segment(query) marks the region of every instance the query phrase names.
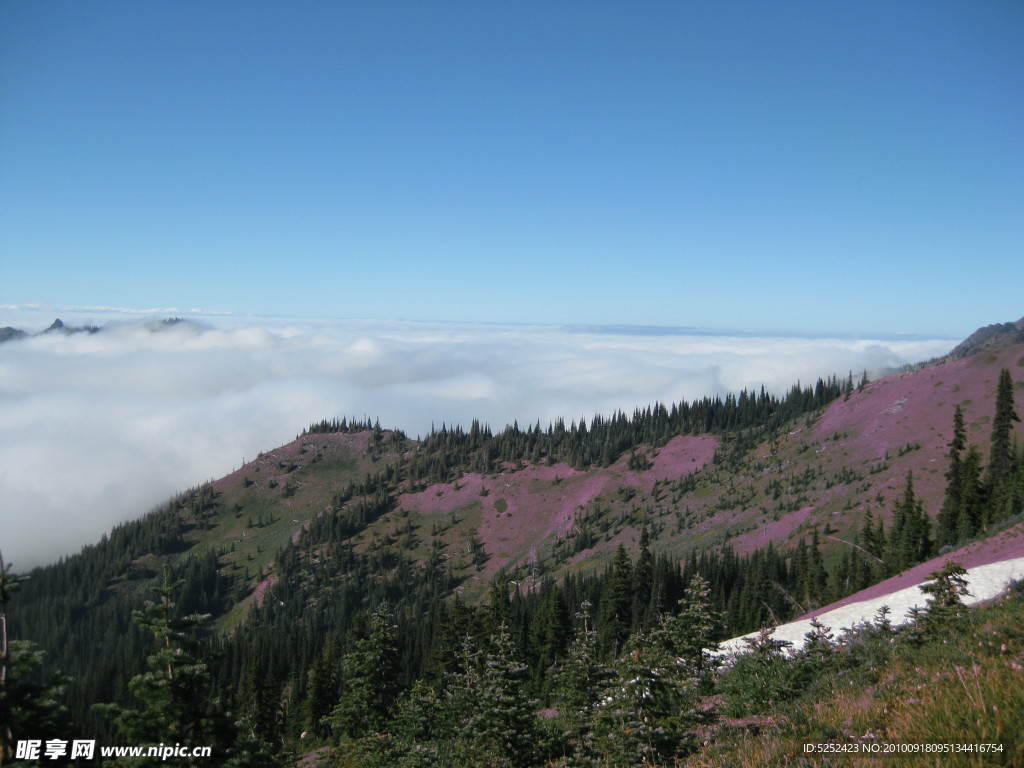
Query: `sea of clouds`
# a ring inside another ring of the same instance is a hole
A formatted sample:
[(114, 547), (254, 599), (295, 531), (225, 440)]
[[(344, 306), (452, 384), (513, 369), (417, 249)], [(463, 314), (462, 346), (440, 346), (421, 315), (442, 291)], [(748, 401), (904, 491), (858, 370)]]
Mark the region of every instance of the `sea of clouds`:
[[(100, 324), (100, 334), (46, 334), (0, 344), (0, 551), (20, 571), (76, 551), (122, 521), (142, 515), (177, 492), (228, 473), (258, 453), (290, 441), (307, 425), (324, 418), (368, 416), (415, 437), (443, 423), (467, 425), (475, 417), (497, 429), (511, 422), (547, 424), (560, 416), (569, 421), (660, 402), (668, 403), (762, 387), (781, 395), (796, 381), (812, 384), (819, 377), (875, 372), (944, 354), (956, 343), (951, 339), (782, 336), (656, 328), (453, 324), (391, 321), (310, 321), (189, 315), (188, 321), (168, 326), (158, 321), (171, 312), (60, 311), (65, 324)], [(0, 324), (40, 331), (54, 319), (30, 308), (0, 307)]]

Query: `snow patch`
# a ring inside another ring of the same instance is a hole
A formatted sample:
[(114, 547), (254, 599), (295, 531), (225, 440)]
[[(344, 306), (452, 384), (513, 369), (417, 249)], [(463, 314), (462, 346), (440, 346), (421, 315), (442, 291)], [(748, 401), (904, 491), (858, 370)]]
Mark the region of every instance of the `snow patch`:
[[(773, 639), (791, 642), (794, 649), (802, 649), (806, 633), (812, 631), (811, 621), (815, 618), (838, 635), (843, 631), (863, 623), (871, 623), (882, 606), (888, 606), (891, 611), (890, 620), (895, 627), (909, 622), (907, 614), (913, 607), (926, 608), (927, 596), (918, 589), (931, 578), (920, 583), (885, 595), (845, 605), (817, 615), (780, 625), (774, 630)], [(999, 594), (1014, 580), (1024, 579), (1024, 556), (1008, 560), (974, 567), (967, 570), (966, 580), (970, 594), (964, 597), (963, 603), (970, 605), (991, 599)], [(754, 632), (721, 642), (720, 654), (740, 653), (746, 649), (745, 639), (756, 637), (760, 632)]]

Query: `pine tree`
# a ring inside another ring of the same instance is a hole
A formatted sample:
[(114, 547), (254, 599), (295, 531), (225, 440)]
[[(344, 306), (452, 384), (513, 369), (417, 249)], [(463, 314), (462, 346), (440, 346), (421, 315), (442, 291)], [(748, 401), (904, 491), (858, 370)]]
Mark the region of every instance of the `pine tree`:
[(643, 526), (639, 542), (640, 550), (633, 571), (633, 578), (632, 627), (634, 631), (646, 628), (647, 622), (647, 615), (650, 605), (652, 594), (654, 570), (654, 560), (649, 548), (650, 538), (647, 527)]
[(588, 719), (598, 691), (608, 675), (607, 668), (599, 661), (597, 635), (592, 626), (590, 614), (591, 603), (584, 601), (576, 615), (580, 627), (568, 649), (567, 657), (556, 675), (555, 684), (556, 699), (560, 715), (568, 724), (573, 738), (577, 738), (583, 725)]
[(605, 580), (605, 585), (601, 600), (601, 610), (599, 630), (599, 642), (603, 653), (608, 656), (616, 655), (629, 634), (631, 624), (632, 592), (632, 566), (624, 546), (620, 543), (610, 570)]
[(695, 687), (693, 681), (680, 676), (675, 661), (648, 635), (638, 633), (630, 637), (625, 654), (614, 662), (614, 676), (603, 691), (593, 713), (593, 747), (602, 760), (602, 765), (617, 766), (659, 765), (673, 754), (687, 734), (686, 723), (691, 706), (695, 698)]
[(996, 394), (995, 412), (991, 435), (991, 446), (986, 480), (991, 508), (990, 521), (1002, 519), (1006, 514), (1005, 503), (1008, 487), (1014, 471), (1015, 452), (1012, 443), (1013, 421), (1021, 421), (1014, 407), (1013, 382), (1008, 369), (1004, 368), (1000, 373)]
[(982, 463), (981, 454), (975, 445), (969, 445), (966, 451), (960, 468), (961, 480), (960, 500), (956, 526), (957, 541), (967, 541), (987, 525), (985, 510), (985, 488), (982, 481)]
[[(96, 705), (97, 710), (112, 716), (122, 743), (151, 744), (163, 743), (214, 746), (225, 765), (235, 762), (228, 757), (233, 753), (237, 734), (232, 724), (226, 719), (221, 702), (213, 695), (212, 680), (207, 664), (200, 658), (198, 641), (193, 634), (210, 616), (195, 614), (176, 618), (174, 596), (184, 582), (171, 582), (169, 570), (165, 565), (161, 585), (154, 588), (157, 601), (146, 601), (145, 610), (133, 611), (133, 622), (156, 639), (158, 649), (147, 660), (148, 670), (132, 678), (128, 689), (139, 702), (138, 708), (128, 708), (113, 704)], [(121, 763), (130, 765), (146, 765), (149, 761), (128, 758)], [(198, 759), (195, 763), (186, 760), (186, 765), (205, 765), (210, 759)]]
[(367, 635), (356, 640), (351, 650), (344, 655), (342, 666), (343, 688), (342, 693), (328, 720), (331, 725), (350, 738), (357, 739), (368, 734), (383, 731), (391, 715), (398, 693), (399, 657), (389, 605), (385, 601), (371, 615)]
[(957, 540), (957, 523), (961, 501), (963, 483), (961, 461), (961, 453), (966, 445), (966, 433), (962, 409), (957, 405), (954, 412), (953, 437), (949, 444), (949, 466), (945, 475), (947, 484), (941, 509), (937, 519), (937, 528), (936, 539), (939, 547), (954, 545)]
[(661, 624), (654, 634), (654, 639), (675, 662), (675, 675), (680, 680), (703, 680), (715, 666), (717, 644), (714, 639), (720, 630), (720, 616), (712, 607), (710, 584), (699, 574), (695, 574), (679, 603), (681, 611), (674, 616), (663, 616)]
[(0, 765), (6, 765), (13, 761), (16, 741), (24, 738), (41, 739), (66, 737), (67, 723), (67, 711), (62, 702), (69, 679), (63, 675), (57, 674), (44, 681), (38, 680), (38, 671), (45, 653), (29, 640), (9, 640), (7, 605), (21, 585), (23, 578), (13, 575), (0, 552)]
[(473, 639), (467, 636), (463, 652), (466, 656), (465, 671), (449, 680), (448, 688), (451, 694), (447, 704), (447, 722), (451, 724), (456, 743), (469, 751), (466, 757), (475, 764), (512, 765), (530, 765), (536, 755), (539, 738), (539, 730), (534, 703), (525, 695), (529, 672), (527, 665), (520, 660), (507, 626), (503, 625), (490, 639), (488, 651), (478, 649)]

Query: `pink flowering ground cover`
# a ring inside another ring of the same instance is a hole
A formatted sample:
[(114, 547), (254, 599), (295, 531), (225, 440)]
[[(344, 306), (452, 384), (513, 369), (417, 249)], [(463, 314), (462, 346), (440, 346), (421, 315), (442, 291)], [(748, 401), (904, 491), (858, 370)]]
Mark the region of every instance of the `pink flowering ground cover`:
[(538, 466), (524, 462), (518, 470), (509, 466), (502, 472), (493, 475), (465, 474), (455, 482), (434, 485), (421, 492), (401, 495), (397, 503), (401, 508), (427, 515), (445, 515), (462, 510), (478, 508), (482, 511), (478, 534), (491, 558), (480, 578), (488, 578), (504, 566), (550, 537), (565, 536), (571, 532), (578, 514), (601, 495), (623, 486), (650, 487), (655, 480), (675, 478), (700, 469), (713, 457), (717, 442), (713, 436), (678, 436), (652, 454), (650, 469), (640, 472), (626, 470), (628, 457), (624, 457), (610, 467), (580, 471), (562, 463)]

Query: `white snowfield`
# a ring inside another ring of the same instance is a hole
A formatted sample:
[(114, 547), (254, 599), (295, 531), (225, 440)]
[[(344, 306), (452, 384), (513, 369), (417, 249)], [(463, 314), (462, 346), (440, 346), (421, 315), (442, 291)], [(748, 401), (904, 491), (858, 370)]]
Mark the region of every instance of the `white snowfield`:
[[(894, 626), (909, 622), (907, 614), (913, 607), (925, 608), (928, 596), (920, 590), (919, 584), (883, 596), (854, 603), (820, 614), (816, 618), (819, 623), (831, 629), (831, 633), (838, 639), (846, 630), (863, 623), (872, 623), (876, 616), (878, 609), (884, 605), (890, 608), (889, 619)], [(968, 584), (969, 595), (964, 597), (964, 603), (970, 605), (998, 596), (1012, 581), (1024, 579), (1024, 557), (1012, 559), (968, 569), (965, 578)], [(773, 639), (791, 642), (793, 651), (803, 648), (806, 634), (811, 631), (811, 617), (780, 625), (775, 628)], [(719, 655), (740, 653), (748, 649), (744, 639), (756, 637), (759, 633), (755, 632), (724, 641), (720, 645)], [(927, 579), (920, 584), (931, 581)]]

